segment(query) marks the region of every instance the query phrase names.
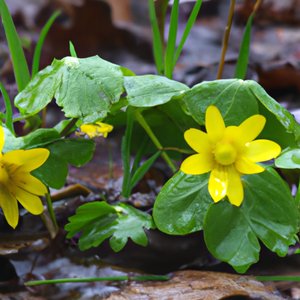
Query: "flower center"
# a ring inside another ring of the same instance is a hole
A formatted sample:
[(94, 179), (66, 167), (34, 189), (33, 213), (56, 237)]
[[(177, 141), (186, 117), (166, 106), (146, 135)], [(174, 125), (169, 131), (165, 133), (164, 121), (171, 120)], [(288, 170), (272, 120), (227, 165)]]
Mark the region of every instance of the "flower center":
[(221, 143), (217, 145), (214, 152), (215, 159), (219, 164), (224, 165), (229, 165), (235, 162), (237, 154), (237, 152), (236, 150), (231, 144), (227, 143)]
[(4, 165), (2, 164), (0, 164), (0, 184), (5, 184), (7, 183), (9, 179), (9, 175)]

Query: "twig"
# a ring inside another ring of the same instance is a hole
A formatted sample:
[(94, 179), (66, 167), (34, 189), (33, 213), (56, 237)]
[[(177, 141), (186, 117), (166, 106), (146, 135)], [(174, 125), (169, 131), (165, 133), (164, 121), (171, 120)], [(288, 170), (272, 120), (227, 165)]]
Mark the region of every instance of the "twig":
[(228, 47), (228, 43), (231, 29), (234, 11), (235, 4), (235, 0), (231, 0), (230, 5), (229, 12), (228, 16), (227, 23), (224, 34), (223, 39), (221, 56), (219, 66), (217, 75), (217, 79), (221, 79), (223, 71), (225, 59), (226, 52)]

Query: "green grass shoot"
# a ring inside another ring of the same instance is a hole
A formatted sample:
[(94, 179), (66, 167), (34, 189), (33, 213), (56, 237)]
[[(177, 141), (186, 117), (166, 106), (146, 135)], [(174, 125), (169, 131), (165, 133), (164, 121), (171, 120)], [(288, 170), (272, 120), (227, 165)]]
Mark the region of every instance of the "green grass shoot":
[(46, 37), (51, 27), (56, 19), (61, 13), (60, 11), (55, 11), (51, 16), (42, 29), (36, 46), (34, 51), (32, 69), (32, 77), (39, 71), (39, 67), (40, 61), (41, 51)]
[(0, 0), (0, 13), (8, 45), (10, 52), (16, 81), (19, 91), (22, 91), (30, 80), (30, 75), (27, 63), (21, 43), (19, 36), (17, 32), (13, 21), (10, 13), (6, 4), (4, 0)]

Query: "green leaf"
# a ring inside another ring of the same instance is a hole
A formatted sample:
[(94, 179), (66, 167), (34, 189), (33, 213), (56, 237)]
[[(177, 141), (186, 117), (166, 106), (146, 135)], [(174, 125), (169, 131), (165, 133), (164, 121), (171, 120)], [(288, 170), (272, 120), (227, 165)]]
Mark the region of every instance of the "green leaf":
[(150, 107), (163, 104), (171, 100), (172, 97), (181, 95), (184, 91), (189, 90), (187, 86), (179, 82), (169, 79), (165, 77), (153, 75), (144, 75), (138, 76), (124, 77), (124, 84), (128, 97), (128, 101), (129, 105), (139, 107)]
[(183, 98), (187, 107), (188, 111), (192, 116), (200, 125), (204, 125), (205, 113), (206, 110), (209, 105), (215, 105), (219, 108), (227, 126), (230, 125), (238, 125), (243, 121), (250, 116), (258, 113), (258, 106), (256, 98), (249, 90), (244, 81), (236, 79), (230, 79), (226, 80), (220, 80), (204, 82), (194, 86), (191, 90), (186, 92)]
[(68, 174), (68, 165), (70, 164), (74, 166), (79, 167), (90, 161), (94, 152), (95, 147), (95, 143), (91, 140), (83, 139), (61, 139), (45, 147), (49, 149), (50, 155), (47, 161), (39, 168), (34, 171), (33, 170), (33, 174), (44, 182), (44, 183), (53, 188), (59, 189), (65, 184), (66, 178)]
[(24, 54), (19, 36), (17, 32), (13, 21), (7, 6), (4, 0), (0, 0), (0, 13), (5, 33), (13, 64), (13, 68), (18, 88), (19, 91), (22, 91), (30, 80), (30, 75), (26, 59)]
[(180, 171), (179, 171), (165, 184), (158, 195), (154, 205), (153, 216), (155, 223), (159, 230), (168, 234), (177, 235), (182, 235), (201, 230), (203, 225), (203, 221), (207, 211), (212, 204), (213, 203), (207, 189), (208, 181), (208, 174), (200, 175), (187, 175)]
[(68, 231), (67, 238), (71, 238), (75, 235), (81, 232), (82, 234), (79, 240), (79, 247), (82, 251), (99, 245), (106, 239), (110, 237), (113, 232), (111, 226), (116, 223), (117, 215), (115, 208), (103, 201), (99, 202), (89, 203), (82, 205), (76, 210), (76, 214), (68, 219), (69, 223), (65, 226), (65, 230)]
[(54, 142), (60, 138), (58, 131), (56, 129), (46, 128), (41, 128), (34, 131), (23, 137), (22, 137), (24, 145), (22, 148), (26, 149), (42, 147)]
[(154, 228), (151, 216), (134, 208), (124, 204), (121, 204), (117, 206), (112, 206), (103, 201), (84, 204), (78, 208), (75, 215), (69, 218), (69, 222), (64, 229), (68, 231), (67, 238), (71, 238), (78, 233), (82, 233), (79, 240), (79, 248), (82, 250), (86, 250), (92, 247), (97, 247), (106, 239), (110, 238), (110, 245), (115, 252), (122, 250), (129, 238), (134, 242), (142, 246), (146, 246), (148, 242), (144, 229)]
[(66, 57), (61, 60), (54, 60), (52, 65), (38, 73), (36, 75), (23, 92), (17, 95), (15, 99), (15, 104), (23, 115), (32, 115), (37, 113), (41, 110), (54, 98), (59, 106), (62, 107), (66, 117), (71, 118), (78, 118), (87, 123), (102, 119), (106, 116), (109, 111), (112, 104), (118, 101), (123, 91), (123, 76), (121, 67), (106, 61), (97, 56), (81, 59), (73, 57)]
[(259, 109), (261, 113), (265, 115), (267, 119), (267, 123), (264, 130), (264, 137), (270, 138), (275, 141), (279, 142), (284, 148), (290, 146), (294, 141), (300, 142), (300, 126), (295, 120), (294, 116), (287, 110), (275, 100), (270, 96), (267, 93), (257, 82), (250, 80), (246, 82), (251, 92), (257, 99), (260, 105)]
[(150, 215), (144, 212), (138, 210), (128, 205), (124, 204), (121, 204), (115, 207), (118, 211), (121, 210), (121, 213), (116, 221), (118, 221), (114, 227), (114, 233), (110, 240), (110, 245), (115, 252), (121, 251), (126, 244), (129, 238), (138, 245), (143, 246), (147, 246), (148, 242), (148, 239), (143, 228), (148, 229), (155, 228), (155, 226)]
[(254, 15), (255, 14), (251, 14), (247, 21), (247, 22), (243, 35), (242, 41), (240, 47), (239, 54), (235, 71), (235, 76), (233, 77), (240, 79), (244, 79), (246, 75), (248, 65), (249, 55), (251, 36), (251, 31)]
[(54, 66), (49, 66), (37, 73), (22, 92), (17, 95), (15, 99), (15, 105), (20, 111), (24, 115), (32, 116), (36, 114), (43, 109), (46, 105), (50, 103), (54, 96), (56, 89), (58, 89), (61, 81), (60, 77), (56, 75), (59, 73), (60, 66), (57, 64)]
[(232, 265), (236, 271), (243, 273), (248, 269), (250, 265), (258, 261), (260, 248), (259, 239), (267, 248), (281, 256), (287, 255), (289, 246), (294, 244), (296, 241), (297, 228), (299, 216), (297, 210), (296, 203), (292, 197), (288, 186), (272, 168), (268, 168), (265, 172), (258, 174), (243, 177), (245, 193), (244, 199), (241, 207), (237, 207), (233, 206), (226, 200), (210, 206), (204, 222), (204, 235), (206, 244), (209, 250), (215, 257)]
[(300, 126), (295, 120), (293, 116), (275, 100), (267, 94), (263, 88), (257, 82), (250, 80), (245, 81), (238, 79), (230, 79), (226, 80), (220, 80), (204, 82), (195, 86), (190, 90), (186, 92), (183, 98), (187, 107), (188, 111), (191, 115), (200, 125), (204, 125), (205, 112), (208, 106), (213, 104), (219, 108), (227, 126), (232, 125), (238, 125), (252, 115), (259, 113), (265, 116), (267, 121), (264, 129), (260, 136), (261, 137), (275, 141), (280, 144), (283, 148), (296, 145), (296, 141), (300, 141)]
[(288, 169), (300, 169), (300, 149), (298, 148), (293, 148), (291, 149), (289, 148), (284, 151), (283, 151), (279, 157), (275, 159), (275, 166), (279, 168)]

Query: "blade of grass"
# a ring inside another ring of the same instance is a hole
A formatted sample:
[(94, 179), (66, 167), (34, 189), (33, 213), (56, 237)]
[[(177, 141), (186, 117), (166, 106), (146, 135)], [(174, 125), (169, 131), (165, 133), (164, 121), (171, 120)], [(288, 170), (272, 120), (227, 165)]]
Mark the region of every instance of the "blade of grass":
[(202, 0), (197, 0), (190, 15), (185, 27), (184, 31), (178, 46), (175, 52), (175, 54), (173, 64), (173, 68), (174, 68), (176, 64), (183, 49), (183, 47), (195, 22), (199, 12), (202, 4)]
[(261, 0), (257, 0), (254, 7), (252, 12), (247, 21), (245, 29), (243, 35), (241, 45), (239, 50), (239, 54), (235, 71), (235, 73), (234, 77), (240, 79), (244, 79), (246, 75), (248, 65), (250, 48), (251, 36), (251, 32), (254, 16), (261, 2)]
[(56, 19), (61, 13), (60, 11), (55, 11), (51, 16), (42, 29), (36, 46), (34, 51), (32, 69), (32, 77), (39, 71), (39, 67), (41, 52), (45, 39), (51, 27)]
[(130, 187), (131, 189), (132, 190), (135, 186), (142, 178), (147, 172), (156, 160), (160, 155), (161, 153), (161, 151), (159, 151), (154, 154), (148, 159), (138, 168), (137, 169), (131, 179)]
[(6, 112), (5, 116), (6, 122), (6, 126), (14, 135), (13, 119), (13, 114), (11, 102), (8, 94), (2, 82), (0, 82), (0, 89), (4, 100)]
[(27, 63), (21, 43), (20, 39), (7, 6), (4, 0), (0, 0), (0, 13), (7, 41), (11, 56), (15, 77), (19, 92), (22, 91), (30, 80), (30, 75)]
[(130, 190), (131, 192), (130, 185), (131, 178), (130, 165), (130, 146), (132, 135), (133, 125), (134, 121), (133, 114), (133, 109), (129, 107), (127, 110), (127, 120), (125, 134), (122, 139), (121, 152), (122, 161), (123, 165), (123, 176), (122, 191), (122, 195), (126, 198), (130, 196)]
[(74, 57), (78, 57), (73, 43), (70, 41), (69, 42), (69, 51), (71, 56)]
[(163, 51), (163, 42), (162, 40), (163, 38), (160, 33), (159, 26), (157, 18), (155, 9), (154, 0), (148, 0), (149, 14), (152, 31), (153, 41), (153, 53), (156, 66), (158, 74), (163, 74), (164, 72)]
[[(135, 117), (138, 122), (141, 126), (146, 132), (153, 143), (157, 148), (159, 150), (163, 149), (163, 147), (158, 139), (141, 113), (137, 108), (134, 112)], [(162, 157), (165, 161), (169, 167), (172, 171), (174, 174), (177, 170), (177, 167), (176, 167), (167, 153), (163, 151), (161, 154)]]
[(251, 37), (251, 31), (253, 20), (253, 15), (252, 13), (248, 19), (242, 39), (241, 45), (239, 50), (239, 54), (235, 70), (235, 74), (234, 77), (240, 79), (244, 79), (247, 71), (249, 56), (250, 45)]
[(178, 26), (179, 5), (179, 0), (174, 0), (171, 12), (169, 30), (167, 43), (165, 57), (165, 63), (164, 67), (165, 71), (165, 76), (172, 79), (172, 75), (174, 66), (174, 55), (176, 46), (176, 42)]
[(133, 163), (131, 169), (131, 177), (132, 177), (134, 173), (135, 173), (139, 166), (143, 155), (144, 155), (148, 145), (149, 141), (149, 137), (147, 136), (146, 135), (137, 150), (135, 155)]

